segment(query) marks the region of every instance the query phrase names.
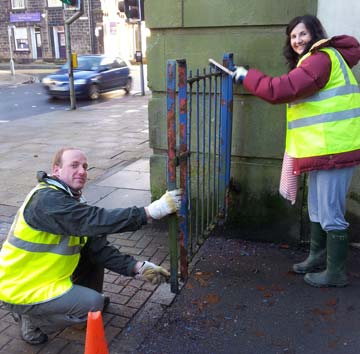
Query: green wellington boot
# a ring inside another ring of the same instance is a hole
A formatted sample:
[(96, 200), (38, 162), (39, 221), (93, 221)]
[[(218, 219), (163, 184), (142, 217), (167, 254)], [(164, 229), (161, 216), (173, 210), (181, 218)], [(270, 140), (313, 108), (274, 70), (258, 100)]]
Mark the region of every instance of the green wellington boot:
[(305, 282), (314, 287), (343, 287), (348, 284), (346, 270), (346, 263), (348, 251), (348, 236), (346, 230), (335, 230), (333, 231), (329, 231), (327, 237), (327, 266), (326, 270), (320, 273), (307, 273), (304, 278)]
[(310, 252), (308, 258), (302, 262), (293, 265), (293, 272), (300, 274), (304, 274), (310, 272), (319, 268), (325, 268), (326, 258), (326, 232), (322, 230), (320, 223), (310, 222)]

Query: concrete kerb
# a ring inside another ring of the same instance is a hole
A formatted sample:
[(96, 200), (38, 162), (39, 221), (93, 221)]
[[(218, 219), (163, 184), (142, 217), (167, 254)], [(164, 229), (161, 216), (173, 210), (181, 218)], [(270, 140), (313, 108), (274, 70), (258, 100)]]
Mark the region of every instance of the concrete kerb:
[[(161, 284), (155, 291), (149, 299), (136, 315), (132, 319), (120, 334), (120, 335), (111, 342), (110, 350), (111, 354), (132, 354), (137, 353), (136, 349), (143, 343), (144, 339), (150, 335), (152, 329), (162, 317), (168, 307), (170, 307), (173, 302), (176, 298), (177, 294), (172, 293), (170, 289), (170, 284)], [(198, 252), (188, 265), (188, 270), (189, 274), (196, 268), (196, 264), (202, 259)], [(179, 280), (179, 284), (178, 292), (180, 293), (186, 282)]]
[(27, 74), (19, 73), (15, 73), (15, 75), (11, 75), (11, 73), (7, 71), (1, 70), (0, 71), (0, 86), (9, 85), (14, 85), (21, 84), (37, 82), (34, 76)]

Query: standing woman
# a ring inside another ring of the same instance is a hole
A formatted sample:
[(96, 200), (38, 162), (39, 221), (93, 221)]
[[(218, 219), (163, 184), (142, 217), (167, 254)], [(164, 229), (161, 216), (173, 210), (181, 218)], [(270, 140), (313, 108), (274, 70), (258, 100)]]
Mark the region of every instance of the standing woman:
[[(272, 104), (287, 103), (287, 126), (284, 164), (290, 164), (292, 177), (305, 172), (309, 172), (308, 199), (308, 211), (311, 224), (310, 235), (310, 253), (306, 260), (293, 266), (295, 273), (305, 274), (304, 280), (313, 287), (342, 287), (347, 285), (346, 264), (348, 248), (348, 235), (347, 231), (349, 224), (344, 217), (346, 206), (346, 196), (355, 167), (360, 163), (360, 96), (359, 87), (351, 69), (360, 60), (360, 45), (355, 38), (346, 35), (336, 36), (326, 40), (326, 32), (317, 17), (310, 15), (295, 17), (288, 25), (286, 31), (287, 38), (283, 53), (290, 68), (289, 73), (278, 77), (270, 77), (255, 69), (236, 68), (234, 79), (236, 83), (243, 84), (246, 90)], [(311, 273), (318, 268), (326, 269), (324, 271)]]

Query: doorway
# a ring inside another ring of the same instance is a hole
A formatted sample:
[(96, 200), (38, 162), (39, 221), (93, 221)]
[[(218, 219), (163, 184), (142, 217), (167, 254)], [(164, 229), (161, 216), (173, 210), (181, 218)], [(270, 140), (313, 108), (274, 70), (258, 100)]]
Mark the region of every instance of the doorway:
[(38, 28), (35, 28), (35, 37), (36, 49), (37, 59), (41, 59), (43, 56), (42, 48), (42, 44), (41, 33), (40, 28), (36, 27)]

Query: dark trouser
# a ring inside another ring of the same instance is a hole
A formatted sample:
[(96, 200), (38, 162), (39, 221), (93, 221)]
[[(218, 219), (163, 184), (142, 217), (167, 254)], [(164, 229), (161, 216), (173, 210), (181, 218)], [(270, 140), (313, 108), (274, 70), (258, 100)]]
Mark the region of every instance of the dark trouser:
[(104, 267), (94, 264), (90, 262), (89, 256), (82, 254), (79, 263), (72, 276), (72, 280), (74, 284), (83, 286), (88, 288), (93, 289), (102, 294), (103, 287), (104, 275)]
[(28, 315), (32, 324), (43, 332), (49, 334), (73, 325), (83, 323), (87, 321), (87, 316), (89, 311), (102, 311), (104, 303), (104, 296), (101, 294), (103, 285), (104, 273), (104, 268), (91, 263), (89, 257), (82, 255), (79, 263), (74, 273), (72, 278), (74, 285), (68, 292), (59, 297), (43, 303), (28, 305), (15, 305), (4, 303), (4, 305), (7, 309), (20, 315)]

